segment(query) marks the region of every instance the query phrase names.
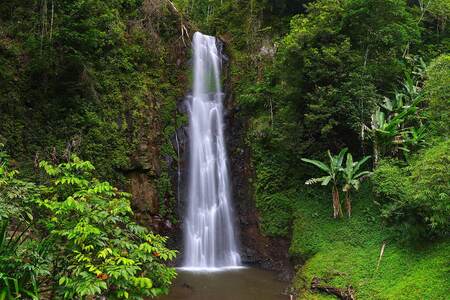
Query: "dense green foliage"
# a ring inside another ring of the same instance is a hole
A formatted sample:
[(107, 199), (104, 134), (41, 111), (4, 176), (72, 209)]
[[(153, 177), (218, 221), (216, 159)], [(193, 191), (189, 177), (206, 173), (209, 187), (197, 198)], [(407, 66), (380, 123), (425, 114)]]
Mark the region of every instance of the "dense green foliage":
[[(179, 37), (180, 17), (166, 1), (138, 0), (96, 1), (10, 1), (0, 4), (0, 143), (4, 143), (15, 166), (20, 166), (22, 177), (17, 179), (13, 170), (2, 187), (0, 204), (2, 241), (2, 259), (0, 299), (13, 297), (10, 293), (32, 296), (77, 298), (95, 294), (115, 298), (136, 298), (166, 293), (175, 272), (160, 262), (173, 258), (174, 253), (164, 247), (166, 238), (153, 234), (135, 224), (131, 212), (130, 197), (103, 180), (108, 179), (123, 190), (129, 189), (129, 174), (133, 172), (143, 173), (156, 190), (154, 199), (145, 199), (162, 205), (161, 215), (175, 219), (173, 190), (170, 184), (168, 159), (175, 156), (170, 145), (175, 128), (181, 124), (176, 115), (176, 103), (184, 89), (184, 64), (178, 61), (185, 56), (183, 43)], [(74, 153), (96, 165), (94, 170), (89, 163), (71, 162), (58, 166), (59, 162), (68, 161)], [(52, 161), (45, 167), (53, 173), (44, 178), (38, 166), (41, 159)], [(106, 251), (102, 257), (97, 256), (102, 251)]]
[[(301, 294), (300, 299), (337, 299), (325, 294), (312, 293), (309, 288), (312, 278), (317, 277), (324, 280), (324, 284), (341, 288), (352, 286), (356, 291), (355, 295), (357, 299), (446, 299), (448, 292), (448, 252), (450, 248), (449, 244), (444, 242), (424, 244), (413, 247), (398, 241), (397, 236), (389, 226), (384, 225), (378, 213), (378, 207), (374, 202), (370, 185), (364, 184), (359, 192), (355, 197), (352, 219), (330, 219), (327, 197), (323, 192), (309, 188), (305, 191), (299, 191), (296, 200), (296, 210), (292, 241), (290, 251), (291, 255), (307, 258), (306, 262), (302, 265), (294, 281)], [(380, 253), (384, 245), (384, 250), (380, 260)]]
[[(253, 1), (176, 1), (190, 17), (206, 32), (218, 35), (226, 41), (231, 59), (231, 81), (239, 118), (247, 120), (244, 139), (251, 152), (251, 163), (256, 175), (250, 183), (254, 186), (256, 203), (260, 216), (261, 228), (266, 235), (289, 237), (293, 229), (291, 254), (307, 261), (299, 271), (296, 283), (303, 293), (300, 298), (315, 299), (322, 297), (307, 291), (313, 277), (330, 278), (328, 282), (339, 287), (353, 285), (359, 299), (410, 299), (413, 292), (415, 299), (444, 299), (446, 292), (445, 254), (448, 249), (448, 223), (448, 108), (448, 51), (450, 38), (448, 25), (449, 11), (447, 1), (361, 0), (326, 1)], [(336, 154), (346, 146), (353, 155), (351, 161), (370, 155), (375, 168), (374, 185), (366, 185), (361, 193), (350, 193), (361, 184), (350, 165), (341, 165), (344, 184), (332, 194), (344, 193), (349, 204), (354, 197), (355, 209), (350, 220), (334, 221), (329, 216), (329, 196), (318, 189), (298, 190), (311, 177), (326, 181), (324, 174), (300, 161), (304, 157), (325, 162), (327, 149)], [(428, 249), (417, 249), (400, 239), (432, 244)], [(387, 242), (386, 251), (377, 270), (377, 261), (383, 241)]]
[[(450, 92), (448, 88), (448, 80), (450, 73), (450, 68), (441, 67), (445, 62), (447, 56), (441, 56), (432, 62), (425, 73), (426, 77), (423, 88), (414, 92), (425, 109), (415, 109), (411, 111), (414, 105), (405, 106), (396, 112), (395, 118), (400, 121), (393, 130), (401, 124), (410, 134), (396, 133), (399, 137), (396, 144), (391, 143), (391, 148), (407, 147), (405, 155), (406, 161), (397, 158), (384, 160), (375, 171), (374, 181), (375, 185), (375, 192), (379, 194), (382, 207), (382, 215), (390, 221), (400, 226), (404, 232), (415, 238), (427, 236), (431, 233), (431, 238), (435, 235), (446, 236), (449, 231), (449, 222), (448, 218), (450, 203), (449, 194), (450, 183), (448, 163), (449, 157), (448, 128), (448, 102), (450, 98)], [(391, 156), (395, 152), (391, 151)]]
[(288, 92), (289, 103), (296, 112), (294, 121), (298, 124), (297, 134), (305, 134), (298, 139), (309, 141), (300, 150), (310, 147), (314, 150), (321, 146), (335, 147), (340, 144), (352, 145), (352, 140), (357, 139), (362, 123), (366, 122), (382, 90), (392, 90), (396, 78), (404, 71), (400, 57), (407, 42), (416, 40), (418, 36), (418, 26), (404, 1), (319, 1), (311, 5), (306, 16), (299, 16), (293, 19), (290, 32), (284, 39), (280, 46), (279, 59), (281, 76)]
[(396, 161), (386, 161), (381, 163), (380, 167), (376, 169), (374, 179), (376, 192), (380, 194), (383, 207), (382, 212), (383, 216), (398, 224), (414, 235), (424, 236), (430, 231), (445, 236), (450, 232), (450, 222), (449, 218), (450, 210), (450, 141), (444, 141), (418, 154), (408, 166)]
[[(308, 289), (313, 277), (319, 277), (338, 287), (353, 286), (359, 299), (444, 299), (448, 291), (449, 183), (450, 35), (450, 5), (448, 0), (417, 1), (393, 0), (120, 0), (8, 1), (0, 5), (0, 143), (4, 143), (12, 158), (0, 151), (0, 299), (20, 294), (35, 297), (44, 289), (54, 297), (76, 298), (94, 294), (112, 298), (136, 298), (165, 293), (175, 273), (163, 263), (175, 255), (163, 245), (167, 240), (133, 223), (130, 205), (128, 178), (137, 173), (146, 175), (159, 199), (159, 215), (176, 223), (176, 204), (170, 169), (177, 154), (172, 145), (177, 129), (186, 121), (177, 115), (177, 101), (186, 89), (185, 59), (190, 31), (198, 30), (221, 37), (231, 62), (224, 84), (231, 97), (232, 117), (241, 121), (240, 141), (250, 150), (248, 165), (255, 173), (248, 181), (252, 188), (263, 234), (292, 239), (290, 254), (303, 262), (295, 281), (303, 299), (323, 298)], [(338, 215), (344, 201), (350, 218), (334, 220), (329, 213), (329, 190), (303, 186), (309, 180), (332, 185), (334, 216)], [(370, 155), (374, 176), (356, 193), (368, 172), (360, 171)], [(323, 165), (326, 151), (343, 154), (331, 158), (330, 166)], [(20, 165), (22, 177), (12, 168)], [(103, 180), (112, 180), (121, 190)], [(344, 156), (346, 147), (352, 155)], [(421, 248), (416, 244), (430, 244)]]
[(107, 182), (102, 182), (92, 177), (93, 166), (88, 162), (74, 157), (73, 161), (53, 167), (44, 161), (39, 163), (50, 177), (48, 186), (42, 187), (44, 200), (39, 201), (40, 205), (48, 209), (50, 221), (45, 224), (50, 234), (50, 238), (57, 247), (57, 256), (66, 258), (61, 262), (55, 261), (54, 269), (60, 272), (58, 276), (64, 298), (75, 298), (90, 295), (102, 294), (110, 298), (141, 298), (145, 296), (154, 296), (165, 293), (175, 274), (175, 270), (166, 268), (161, 262), (175, 258), (175, 252), (163, 247), (166, 239), (148, 232), (145, 228), (135, 224), (130, 218), (132, 211), (130, 205), (129, 194), (119, 191)]
[(175, 271), (163, 263), (175, 257), (175, 251), (165, 248), (166, 238), (151, 233), (131, 220), (130, 194), (119, 191), (107, 182), (100, 181), (91, 175), (95, 169), (91, 163), (74, 157), (68, 162), (53, 166), (43, 160), (40, 164), (46, 174), (42, 179), (43, 183), (36, 185), (16, 178), (17, 172), (9, 168), (7, 157), (2, 151), (2, 157), (0, 171), (0, 207), (8, 209), (2, 211), (1, 222), (0, 261), (2, 262), (0, 272), (0, 294), (9, 298), (20, 297), (39, 297), (45, 294), (42, 290), (51, 290), (52, 297), (72, 299), (80, 299), (88, 296), (103, 295), (111, 299), (127, 298), (132, 299), (141, 299), (145, 296), (154, 296), (167, 293), (168, 287), (175, 276)]
[(427, 79), (425, 83), (424, 90), (427, 99), (430, 118), (432, 126), (433, 134), (437, 136), (441, 136), (447, 138), (449, 137), (449, 130), (448, 121), (450, 118), (450, 89), (449, 85), (450, 77), (450, 55), (442, 55), (432, 62), (429, 67), (427, 73)]
[(35, 202), (38, 196), (38, 190), (35, 184), (19, 179), (17, 170), (11, 170), (8, 164), (9, 160), (8, 155), (0, 147), (0, 299), (12, 299), (17, 295), (23, 295), (31, 298), (38, 297), (40, 283), (38, 278), (41, 276), (46, 276), (50, 275), (49, 268), (50, 258), (46, 255), (49, 244), (46, 240), (36, 236), (33, 239), (30, 235), (35, 234), (36, 224), (33, 211), (35, 206)]
[(174, 72), (180, 43), (178, 39), (178, 17), (173, 15), (163, 1), (132, 0), (96, 1), (8, 1), (0, 5), (0, 104), (1, 108), (0, 137), (11, 155), (30, 171), (34, 158), (49, 158), (63, 152), (67, 158), (73, 151), (98, 165), (97, 171), (102, 177), (124, 182), (123, 172), (134, 167), (137, 162), (131, 158), (136, 155), (137, 146), (154, 136), (159, 138), (161, 133), (154, 130), (168, 125), (172, 121), (159, 114), (159, 109), (173, 110), (175, 101), (184, 85), (179, 79), (180, 73)]
[[(246, 37), (260, 47), (248, 44), (245, 51), (233, 48), (237, 66), (233, 75), (236, 79), (235, 88), (241, 116), (249, 118), (247, 141), (252, 150), (252, 158), (256, 173), (256, 199), (259, 207), (266, 207), (264, 202), (273, 203), (272, 196), (290, 190), (314, 171), (301, 166), (300, 157), (321, 158), (326, 149), (336, 152), (346, 145), (357, 159), (361, 153), (373, 154), (376, 164), (381, 157), (394, 157), (401, 160), (413, 160), (414, 154), (431, 144), (430, 129), (439, 125), (432, 118), (440, 118), (441, 129), (448, 118), (433, 107), (432, 101), (439, 101), (441, 110), (448, 110), (445, 79), (438, 81), (437, 77), (446, 78), (445, 55), (426, 66), (448, 43), (448, 29), (440, 27), (439, 37), (429, 23), (441, 24), (443, 18), (435, 15), (436, 6), (446, 7), (444, 3), (436, 3), (429, 7), (411, 5), (404, 1), (379, 0), (369, 1), (349, 1), (316, 1), (307, 5), (307, 12), (292, 18), (289, 32), (273, 47), (266, 42), (268, 36), (267, 32), (259, 33), (256, 39), (248, 31)], [(257, 56), (255, 60), (246, 55), (247, 51)], [(262, 219), (271, 219), (270, 215), (265, 217), (263, 209)], [(276, 35), (277, 31), (271, 30), (270, 34)], [(253, 70), (243, 65), (253, 65)], [(433, 93), (439, 100), (432, 100)], [(239, 37), (232, 35), (231, 41)], [(431, 118), (433, 110), (436, 116)]]

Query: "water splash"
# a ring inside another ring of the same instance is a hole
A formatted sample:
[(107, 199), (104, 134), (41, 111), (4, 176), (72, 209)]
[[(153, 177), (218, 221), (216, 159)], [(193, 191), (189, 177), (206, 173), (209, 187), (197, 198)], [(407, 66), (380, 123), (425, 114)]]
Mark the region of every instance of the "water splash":
[(198, 271), (214, 271), (238, 267), (241, 263), (235, 236), (231, 203), (230, 184), (224, 135), (223, 108), (223, 97), (220, 75), (221, 71), (221, 54), (218, 49), (215, 37), (204, 35), (198, 32), (193, 36), (193, 93), (189, 106), (189, 166), (187, 210), (184, 233), (185, 255), (183, 269)]

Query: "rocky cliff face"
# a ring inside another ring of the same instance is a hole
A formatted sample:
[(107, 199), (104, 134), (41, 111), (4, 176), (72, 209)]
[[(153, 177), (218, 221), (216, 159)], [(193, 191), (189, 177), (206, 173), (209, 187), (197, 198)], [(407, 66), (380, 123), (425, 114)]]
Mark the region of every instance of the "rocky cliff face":
[(241, 247), (241, 255), (244, 263), (261, 265), (263, 268), (280, 271), (281, 278), (288, 279), (292, 276), (293, 272), (288, 256), (289, 240), (285, 238), (272, 238), (263, 235), (260, 229), (260, 224), (259, 215), (255, 203), (253, 185), (254, 171), (251, 164), (251, 152), (244, 141), (246, 121), (239, 118), (238, 112), (235, 108), (230, 111), (228, 119), (230, 137), (229, 139), (230, 166), (232, 175), (233, 187), (233, 198), (235, 203), (237, 214), (237, 223), (239, 226), (239, 232)]
[(160, 143), (158, 134), (159, 130), (154, 130), (160, 128), (159, 121), (154, 112), (149, 112), (147, 117), (151, 124), (148, 128), (143, 128), (147, 133), (142, 138), (132, 158), (132, 168), (128, 175), (130, 182), (129, 189), (132, 195), (132, 205), (134, 213), (140, 222), (153, 227), (158, 226), (154, 221), (155, 217), (159, 214), (159, 194), (157, 190), (157, 179), (160, 174), (160, 152), (159, 145)]
[[(161, 84), (170, 85), (164, 88), (165, 93), (155, 95), (150, 90), (146, 107), (140, 111), (145, 121), (141, 121), (137, 139), (137, 146), (131, 157), (131, 168), (125, 171), (129, 180), (128, 189), (132, 195), (132, 207), (138, 221), (142, 224), (152, 228), (156, 232), (173, 237), (178, 235), (179, 227), (175, 225), (178, 218), (178, 212), (176, 202), (178, 198), (178, 165), (182, 166), (183, 162), (182, 158), (185, 140), (182, 129), (177, 127), (181, 115), (177, 104), (182, 102), (182, 96), (187, 89), (187, 60), (189, 49), (182, 41), (177, 40), (172, 45), (165, 45), (169, 54), (167, 64), (162, 66), (163, 70)], [(180, 140), (177, 146), (178, 135)]]
[(239, 236), (241, 247), (241, 255), (244, 263), (249, 264), (255, 264), (267, 269), (280, 271), (279, 275), (281, 279), (287, 280), (291, 278), (293, 274), (293, 270), (290, 262), (288, 252), (290, 240), (286, 238), (272, 238), (263, 235), (260, 229), (260, 222), (254, 196), (253, 181), (255, 177), (254, 170), (251, 161), (251, 150), (245, 139), (248, 124), (248, 120), (242, 117), (234, 97), (232, 81), (231, 75), (229, 71), (229, 64), (233, 62), (227, 58), (225, 61), (224, 70), (225, 74), (224, 89), (226, 96), (225, 104), (227, 109), (226, 121), (227, 123), (227, 143), (229, 155), (232, 181), (232, 193), (236, 211), (236, 222), (239, 228)]

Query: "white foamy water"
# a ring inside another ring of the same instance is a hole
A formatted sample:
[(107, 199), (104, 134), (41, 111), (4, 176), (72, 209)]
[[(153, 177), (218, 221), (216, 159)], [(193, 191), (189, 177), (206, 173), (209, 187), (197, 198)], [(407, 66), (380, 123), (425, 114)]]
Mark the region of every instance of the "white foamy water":
[(224, 270), (240, 266), (241, 262), (238, 251), (233, 222), (233, 211), (231, 201), (230, 184), (224, 135), (223, 106), (224, 95), (221, 86), (221, 54), (218, 49), (215, 37), (204, 35), (198, 32), (193, 36), (193, 93), (189, 105), (189, 167), (187, 199), (187, 210), (184, 227), (184, 262), (182, 268), (186, 270), (199, 271), (211, 271)]

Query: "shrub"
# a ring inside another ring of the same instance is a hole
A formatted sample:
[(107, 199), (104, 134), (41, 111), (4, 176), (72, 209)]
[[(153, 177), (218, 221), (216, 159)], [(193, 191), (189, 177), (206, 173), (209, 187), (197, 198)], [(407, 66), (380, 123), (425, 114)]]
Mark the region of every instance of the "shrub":
[(47, 253), (48, 243), (46, 239), (41, 236), (37, 230), (32, 210), (33, 202), (37, 194), (37, 187), (32, 183), (18, 178), (18, 171), (10, 168), (8, 155), (2, 151), (2, 144), (0, 144), (0, 299), (10, 299), (21, 298), (24, 296), (35, 299), (39, 296), (39, 285), (38, 276), (49, 275), (49, 269)]
[(411, 199), (420, 209), (419, 214), (433, 230), (440, 231), (443, 233), (448, 233), (450, 222), (449, 218), (450, 214), (450, 141), (439, 142), (439, 144), (424, 151), (420, 157), (412, 164), (411, 171), (411, 181), (413, 193)]
[(39, 163), (48, 175), (48, 184), (42, 188), (44, 199), (39, 201), (41, 205), (48, 209), (50, 215), (46, 224), (53, 242), (53, 250), (60, 259), (55, 262), (54, 270), (60, 287), (57, 291), (62, 297), (70, 299), (87, 296), (102, 295), (110, 299), (126, 298), (141, 299), (146, 296), (155, 296), (167, 293), (169, 285), (176, 274), (174, 269), (166, 266), (163, 262), (174, 258), (176, 252), (165, 247), (166, 238), (150, 233), (144, 228), (134, 223), (131, 218), (130, 195), (119, 191), (107, 182), (102, 182), (92, 176), (94, 168), (91, 163), (74, 157), (72, 161), (55, 166), (45, 162)]
[(289, 195), (282, 193), (276, 193), (274, 194), (268, 194), (258, 195), (256, 201), (257, 207), (260, 213), (261, 218), (260, 222), (262, 231), (265, 234), (269, 236), (288, 236), (290, 229), (290, 225), (292, 217), (292, 204), (293, 202)]
[(448, 124), (450, 117), (450, 55), (442, 55), (433, 61), (432, 62), (427, 71), (427, 79), (425, 83), (424, 89), (429, 108), (428, 109), (430, 116), (432, 127), (437, 135), (449, 137), (449, 128)]
[(94, 167), (90, 162), (74, 157), (68, 162), (57, 165), (53, 165), (44, 161), (39, 164), (44, 170), (44, 184), (40, 186), (30, 182), (17, 178), (18, 171), (9, 169), (8, 156), (0, 150), (0, 299), (39, 299), (44, 281), (46, 290), (51, 290), (54, 298), (82, 299), (102, 296), (111, 299), (140, 299), (166, 294), (169, 286), (176, 274), (174, 269), (166, 266), (166, 261), (174, 259), (176, 252), (165, 247), (166, 238), (150, 232), (133, 221), (129, 194), (120, 191), (107, 182), (101, 182), (93, 176)]
[(449, 231), (450, 222), (449, 218), (450, 212), (450, 141), (444, 141), (414, 156), (409, 167), (396, 160), (384, 160), (375, 171), (373, 179), (375, 190), (380, 197), (382, 208), (382, 215), (389, 221), (399, 225), (412, 236), (437, 235), (446, 235)]

